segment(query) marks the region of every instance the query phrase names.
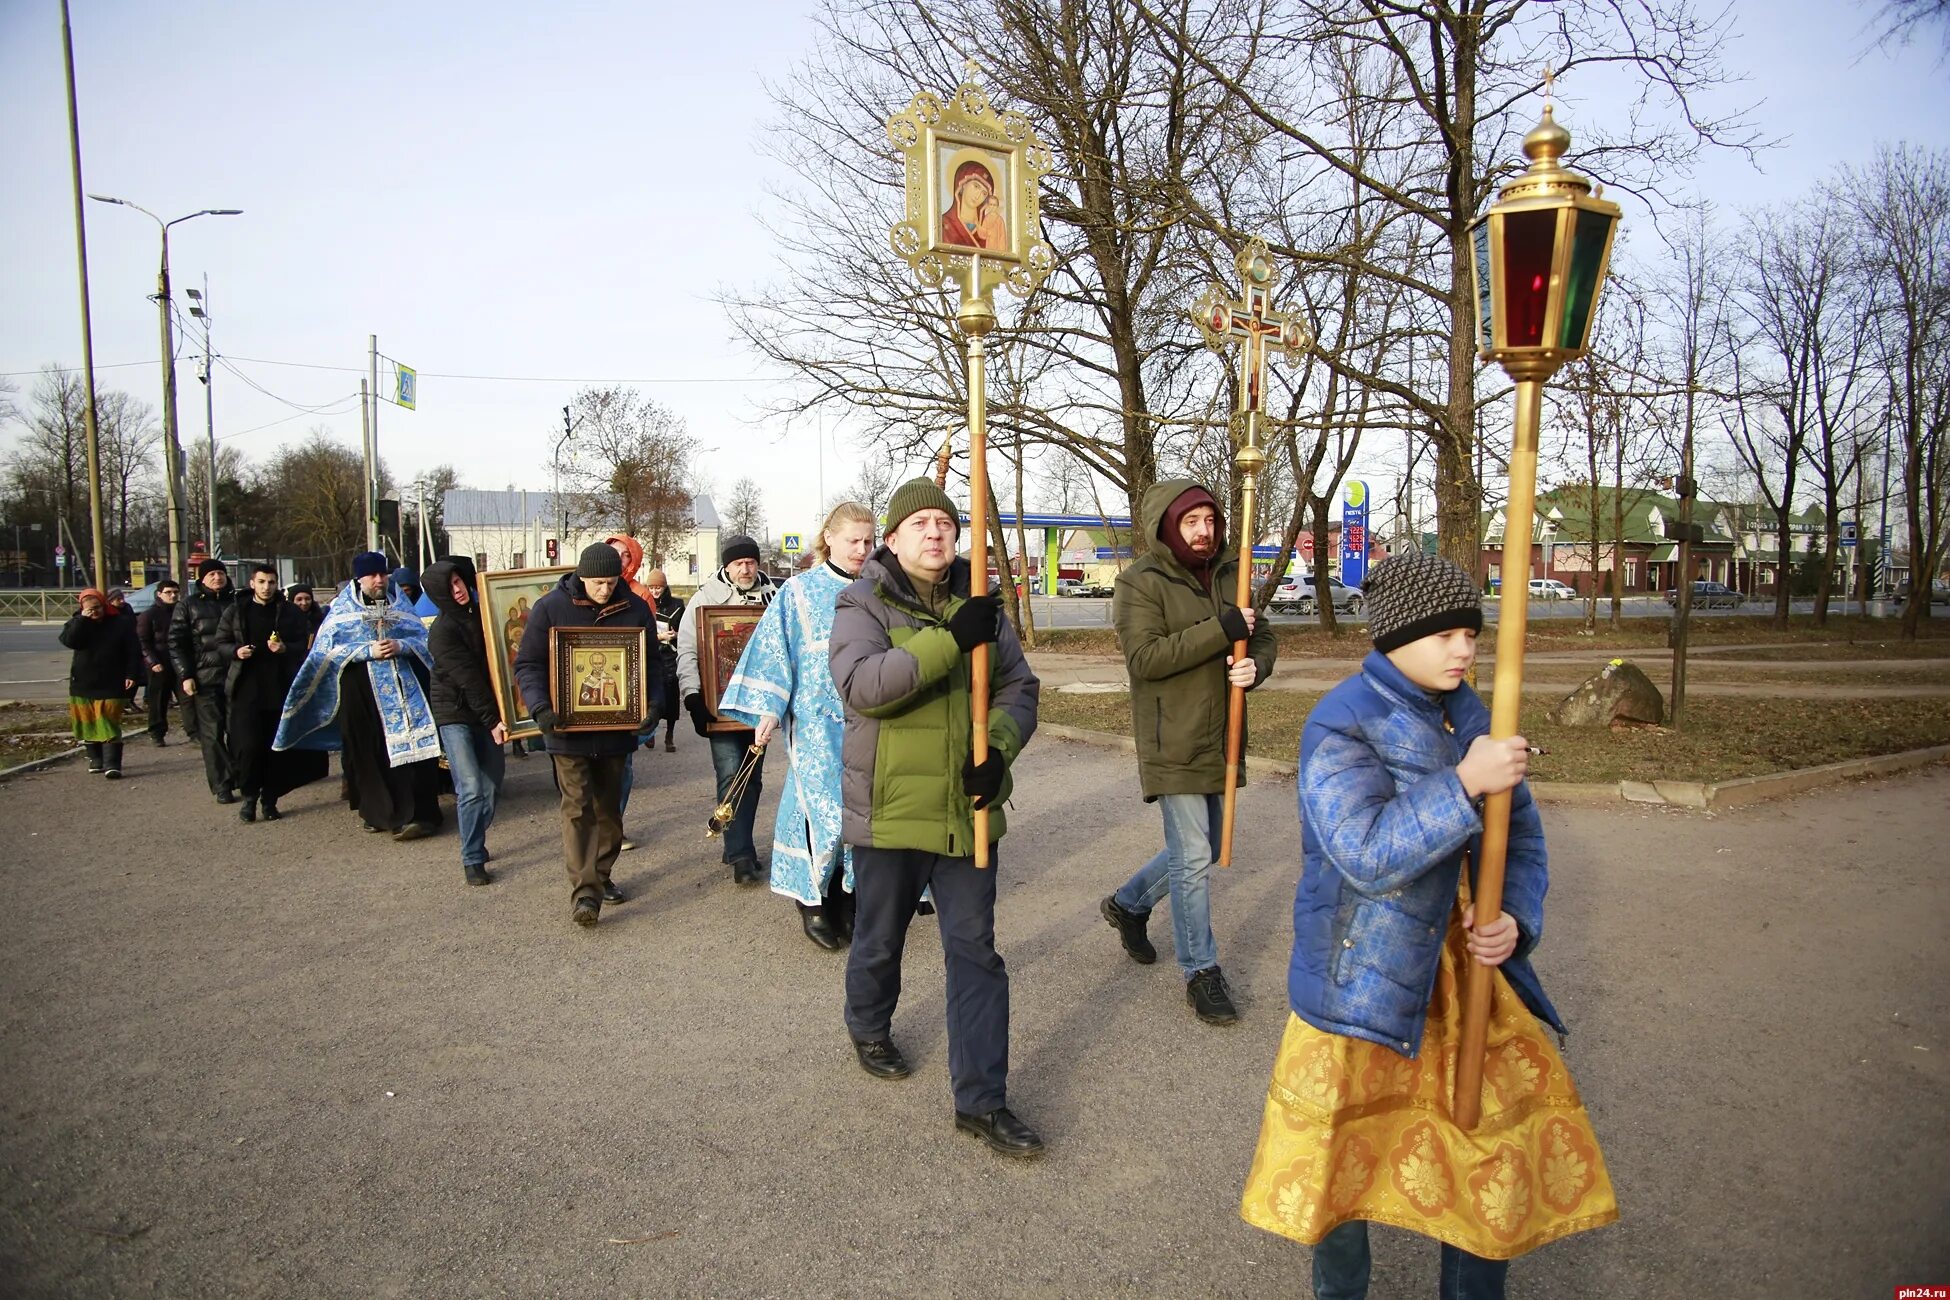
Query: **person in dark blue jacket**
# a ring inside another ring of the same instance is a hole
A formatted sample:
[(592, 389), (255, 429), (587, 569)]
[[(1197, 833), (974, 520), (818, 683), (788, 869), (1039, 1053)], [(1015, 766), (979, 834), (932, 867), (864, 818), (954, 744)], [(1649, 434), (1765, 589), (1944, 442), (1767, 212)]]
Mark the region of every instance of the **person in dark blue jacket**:
[[(626, 729), (583, 730), (567, 733), (557, 730), (549, 679), (550, 628), (560, 626), (652, 629), (654, 616), (649, 606), (623, 583), (622, 559), (613, 547), (599, 542), (582, 550), (576, 570), (534, 603), (514, 659), (515, 674), (525, 705), (542, 731), (561, 795), (565, 865), (572, 884), (572, 921), (585, 927), (596, 925), (603, 902), (620, 903), (626, 898), (610, 877), (622, 840), (622, 794), (625, 763), (641, 740), (641, 733)], [(643, 730), (653, 730), (663, 705), (660, 673), (648, 673), (649, 696)]]
[[(1368, 1220), (1405, 1226), (1441, 1241), (1441, 1294), (1486, 1299), (1502, 1296), (1508, 1260), (1546, 1242), (1616, 1220), (1617, 1203), (1587, 1115), (1549, 1030), (1565, 1031), (1528, 961), (1542, 934), (1547, 868), (1542, 825), (1525, 779), (1529, 749), (1524, 737), (1491, 738), (1489, 712), (1467, 681), (1482, 624), (1480, 597), (1468, 573), (1444, 558), (1419, 553), (1388, 558), (1363, 588), (1375, 648), (1357, 674), (1322, 697), (1303, 729), (1298, 783), (1303, 857), (1288, 987), (1291, 1011), (1240, 1212), (1250, 1224), (1313, 1245), (1314, 1294), (1339, 1299), (1365, 1296), (1369, 1271)], [(1480, 1121), (1466, 1132), (1450, 1116), (1461, 1040), (1460, 981), (1471, 961), (1494, 969)], [(1478, 923), (1471, 894), (1486, 795), (1512, 794), (1505, 885), (1500, 915)]]

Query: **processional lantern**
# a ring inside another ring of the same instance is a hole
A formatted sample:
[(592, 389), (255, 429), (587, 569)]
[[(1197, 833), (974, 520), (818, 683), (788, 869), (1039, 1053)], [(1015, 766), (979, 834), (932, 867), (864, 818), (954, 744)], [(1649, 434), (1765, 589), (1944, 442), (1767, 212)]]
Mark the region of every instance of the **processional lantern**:
[[(1496, 203), (1471, 226), (1470, 258), (1476, 301), (1480, 358), (1500, 365), (1514, 383), (1515, 417), (1502, 548), (1502, 568), (1490, 734), (1494, 739), (1517, 736), (1521, 707), (1542, 386), (1562, 365), (1585, 354), (1621, 210), (1560, 162), (1572, 138), (1555, 120), (1549, 98), (1552, 76), (1546, 72), (1543, 117), (1522, 141), (1529, 166), (1501, 189)], [(1493, 970), (1471, 960), (1464, 981), (1463, 1043), (1457, 1058), (1452, 1117), (1467, 1131), (1478, 1122)], [(1487, 796), (1471, 895), (1479, 928), (1501, 913), (1512, 793)]]
[[(928, 289), (956, 285), (961, 291), (955, 319), (965, 341), (968, 430), (970, 435), (970, 539), (971, 595), (986, 591), (989, 482), (986, 470), (985, 338), (997, 325), (991, 293), (999, 284), (1018, 297), (1028, 297), (1054, 266), (1054, 250), (1040, 235), (1040, 179), (1054, 167), (1054, 158), (1021, 112), (996, 110), (976, 79), (980, 67), (969, 59), (962, 82), (946, 100), (930, 91), (916, 93), (907, 109), (887, 119), (888, 139), (903, 155), (905, 214), (889, 231), (890, 245)], [(973, 759), (983, 763), (988, 757), (989, 648), (978, 645), (970, 656)], [(975, 866), (988, 866), (988, 811), (973, 811)]]

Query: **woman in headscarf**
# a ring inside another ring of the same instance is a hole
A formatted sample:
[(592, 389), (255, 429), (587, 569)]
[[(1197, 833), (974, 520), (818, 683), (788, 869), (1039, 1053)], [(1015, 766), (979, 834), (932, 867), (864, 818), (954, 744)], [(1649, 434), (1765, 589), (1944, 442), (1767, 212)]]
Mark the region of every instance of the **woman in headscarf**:
[(786, 581), (753, 632), (718, 709), (721, 714), (754, 726), (754, 744), (763, 745), (785, 724), (789, 766), (773, 836), (770, 878), (772, 891), (795, 899), (807, 938), (825, 950), (845, 947), (852, 935), (852, 864), (850, 851), (841, 841), (841, 748), (845, 713), (829, 669), (828, 645), (839, 594), (856, 579), (874, 543), (874, 516), (858, 503), (844, 502), (834, 508), (821, 528), (814, 550), (822, 563)]
[(75, 739), (85, 747), (89, 771), (115, 780), (121, 777), (123, 712), (129, 696), (141, 675), (141, 651), (134, 629), (134, 619), (113, 613), (109, 597), (96, 588), (88, 588), (78, 593), (79, 608), (59, 634), (60, 643), (72, 651), (70, 674), (70, 721)]

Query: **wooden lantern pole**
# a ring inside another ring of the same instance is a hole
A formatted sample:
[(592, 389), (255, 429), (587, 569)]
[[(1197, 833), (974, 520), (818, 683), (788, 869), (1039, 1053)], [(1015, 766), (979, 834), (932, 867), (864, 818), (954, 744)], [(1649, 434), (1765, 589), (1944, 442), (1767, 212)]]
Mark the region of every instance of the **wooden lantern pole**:
[[(967, 280), (964, 284), (957, 321), (966, 338), (967, 384), (967, 419), (970, 432), (970, 596), (987, 595), (989, 481), (986, 468), (985, 389), (985, 338), (997, 323), (991, 301), (976, 292), (981, 283), (981, 256), (972, 256)], [(974, 764), (981, 765), (989, 758), (989, 723), (991, 646), (981, 642), (970, 652), (972, 752)], [(980, 870), (990, 866), (989, 812), (986, 807), (973, 809), (974, 865)]]

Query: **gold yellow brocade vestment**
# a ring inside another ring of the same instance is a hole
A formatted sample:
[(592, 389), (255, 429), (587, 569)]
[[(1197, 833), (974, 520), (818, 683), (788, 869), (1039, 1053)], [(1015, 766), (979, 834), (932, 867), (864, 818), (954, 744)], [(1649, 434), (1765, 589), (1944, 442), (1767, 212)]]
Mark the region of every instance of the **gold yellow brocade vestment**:
[(1586, 1110), (1548, 1030), (1523, 1004), (1500, 971), (1494, 975), (1480, 1122), (1474, 1132), (1463, 1132), (1450, 1117), (1462, 1015), (1457, 976), (1468, 956), (1458, 908), (1444, 945), (1420, 1054), (1411, 1061), (1376, 1043), (1320, 1031), (1290, 1013), (1265, 1104), (1261, 1133), (1240, 1209), (1248, 1224), (1312, 1245), (1345, 1221), (1367, 1220), (1412, 1230), (1488, 1259), (1510, 1259), (1556, 1239), (1610, 1223), (1619, 1217), (1613, 1189)]

